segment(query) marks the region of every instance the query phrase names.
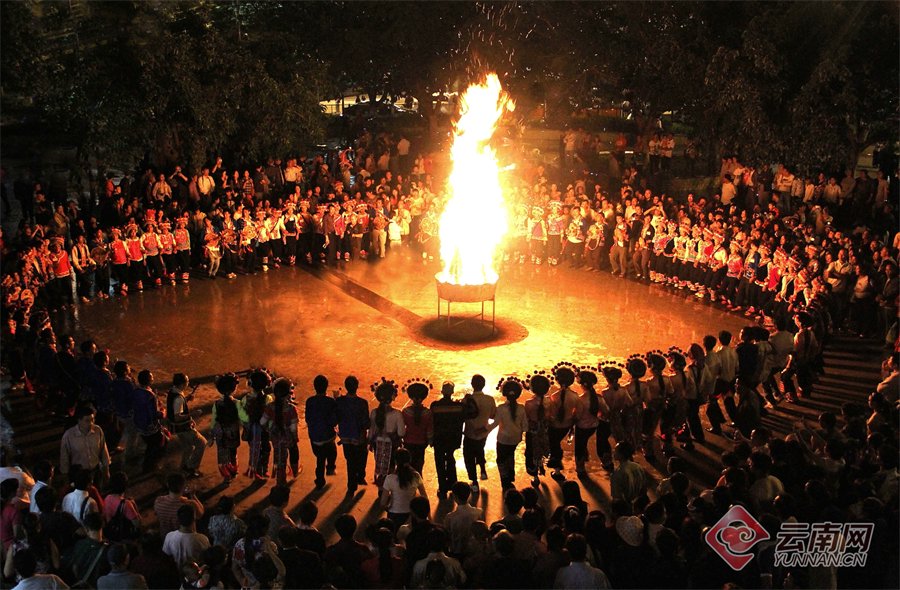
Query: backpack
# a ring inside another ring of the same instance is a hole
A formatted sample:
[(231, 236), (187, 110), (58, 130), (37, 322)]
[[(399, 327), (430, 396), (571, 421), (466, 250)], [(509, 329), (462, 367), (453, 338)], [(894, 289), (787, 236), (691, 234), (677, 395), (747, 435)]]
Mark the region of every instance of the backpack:
[(137, 536), (137, 530), (132, 521), (125, 516), (124, 509), (127, 499), (123, 496), (114, 515), (104, 528), (104, 533), (109, 540), (117, 542), (122, 542), (135, 539)]

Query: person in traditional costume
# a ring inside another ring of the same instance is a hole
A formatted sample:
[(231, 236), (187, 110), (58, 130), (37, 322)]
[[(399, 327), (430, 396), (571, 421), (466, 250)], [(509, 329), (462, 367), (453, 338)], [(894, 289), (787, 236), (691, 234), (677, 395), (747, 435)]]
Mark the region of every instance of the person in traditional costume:
[(503, 490), (515, 489), (515, 450), (520, 443), (523, 435), (528, 429), (528, 420), (523, 406), (517, 402), (525, 386), (524, 380), (511, 376), (500, 379), (497, 388), (507, 401), (499, 406), (496, 411), (494, 422), (489, 427), (489, 431), (498, 428), (496, 447), (498, 469)]
[[(620, 384), (623, 373), (624, 365), (613, 361), (603, 361), (598, 366), (605, 379), (607, 385), (602, 391), (602, 396), (609, 411), (607, 419), (606, 434), (607, 444), (610, 433), (617, 442), (632, 442), (634, 437), (628, 429), (628, 415), (634, 403), (628, 392), (628, 389)], [(613, 465), (611, 453), (605, 453), (600, 457), (605, 470), (612, 471)], [(598, 437), (603, 435), (598, 429)], [(601, 416), (601, 426), (603, 421)]]
[(528, 377), (526, 383), (533, 396), (525, 402), (525, 412), (528, 419), (528, 430), (525, 435), (525, 451), (526, 471), (532, 478), (532, 485), (538, 488), (540, 484), (540, 476), (545, 474), (544, 463), (550, 452), (548, 404), (547, 397), (551, 384), (548, 374), (543, 371), (538, 371)]
[(375, 471), (375, 482), (380, 488), (383, 484), (385, 479), (392, 471), (394, 464), (394, 455), (405, 432), (405, 423), (401, 412), (392, 406), (393, 401), (397, 398), (398, 388), (395, 382), (383, 378), (378, 382), (372, 385), (372, 390), (379, 405), (371, 412), (370, 419), (372, 427), (369, 434), (369, 446), (374, 455)]
[(238, 407), (243, 429), (242, 439), (250, 444), (249, 465), (245, 475), (249, 477), (261, 480), (268, 479), (268, 466), (271, 447), (268, 430), (262, 427), (261, 421), (266, 407), (273, 399), (267, 391), (272, 381), (271, 377), (265, 369), (256, 369), (249, 374), (248, 383), (251, 390), (243, 396)]
[[(276, 481), (276, 485), (287, 485), (287, 469), (291, 447), (297, 444), (298, 436), (298, 416), (296, 408), (292, 400), (294, 385), (288, 378), (278, 378), (272, 386), (274, 399), (266, 406), (259, 424), (268, 431), (273, 453), (273, 468)], [(296, 478), (298, 469), (295, 465), (292, 469), (292, 476)]]
[[(577, 373), (577, 381), (582, 391), (578, 399), (575, 427), (575, 451), (576, 473), (580, 478), (587, 474), (586, 468), (589, 456), (588, 445), (591, 436), (597, 436), (595, 441), (598, 458), (602, 459), (611, 457), (611, 450), (608, 440), (608, 421), (609, 409), (604, 398), (596, 392), (598, 380), (596, 371), (593, 367), (581, 366)], [(601, 414), (607, 418), (605, 436), (599, 430)]]
[(558, 200), (554, 200), (549, 202), (550, 211), (547, 221), (547, 241), (546, 254), (549, 264), (555, 266), (557, 265), (562, 254), (562, 237), (565, 232), (566, 224), (566, 217), (562, 213), (562, 203)]
[(566, 478), (562, 473), (563, 465), (563, 453), (561, 443), (568, 435), (574, 426), (578, 405), (578, 394), (572, 389), (577, 373), (578, 367), (568, 362), (561, 362), (556, 364), (551, 371), (558, 385), (558, 389), (549, 396), (549, 421), (550, 457), (547, 465), (554, 470), (551, 476), (559, 481)]
[(215, 388), (222, 397), (212, 405), (211, 435), (207, 445), (211, 447), (214, 443), (217, 448), (217, 463), (219, 471), (226, 486), (238, 475), (238, 460), (237, 453), (241, 439), (238, 403), (233, 399), (233, 395), (238, 385), (238, 378), (232, 373), (227, 373), (216, 378)]
[(533, 206), (531, 212), (531, 216), (528, 221), (528, 239), (530, 247), (531, 262), (539, 266), (546, 257), (548, 236), (547, 231), (547, 223), (544, 218), (544, 212), (541, 207)]
[(420, 474), (424, 473), (425, 452), (432, 439), (433, 433), (433, 418), (431, 410), (425, 407), (423, 403), (432, 389), (430, 380), (416, 378), (408, 381), (403, 385), (403, 390), (410, 399), (410, 403), (402, 409), (402, 413), (405, 426), (405, 434), (403, 438), (403, 446), (409, 450), (411, 457), (411, 466)]
[(183, 217), (176, 219), (176, 228), (174, 232), (175, 248), (175, 253), (178, 262), (177, 267), (180, 274), (181, 281), (185, 283), (189, 281), (191, 269), (191, 239), (190, 234), (187, 228), (187, 220)]

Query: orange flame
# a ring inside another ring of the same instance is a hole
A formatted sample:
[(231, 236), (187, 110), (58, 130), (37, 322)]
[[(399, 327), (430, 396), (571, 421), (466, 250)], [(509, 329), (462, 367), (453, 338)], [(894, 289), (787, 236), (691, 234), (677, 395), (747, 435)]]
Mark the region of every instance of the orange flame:
[(483, 83), (470, 85), (460, 99), (460, 116), (455, 126), (455, 135), (451, 153), (453, 166), (448, 183), (448, 200), (439, 221), (440, 251), (443, 269), (436, 277), (439, 282), (465, 285), (477, 285), (496, 282), (499, 278), (494, 266), (495, 253), (508, 229), (507, 213), (499, 176), (499, 168), (494, 150), (488, 145), (503, 112), (514, 110), (514, 103), (502, 89), (498, 76), (492, 73), (488, 75)]

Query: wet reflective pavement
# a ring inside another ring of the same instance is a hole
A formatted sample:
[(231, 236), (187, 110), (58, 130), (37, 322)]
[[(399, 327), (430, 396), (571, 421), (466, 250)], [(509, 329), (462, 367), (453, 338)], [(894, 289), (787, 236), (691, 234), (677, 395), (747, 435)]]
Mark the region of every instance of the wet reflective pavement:
[[(137, 370), (152, 369), (158, 391), (163, 395), (174, 372), (185, 372), (200, 385), (193, 406), (205, 407), (217, 397), (211, 384), (216, 374), (261, 366), (295, 381), (300, 410), (316, 374), (328, 375), (335, 390), (349, 373), (359, 377), (364, 396), (371, 400), (368, 385), (383, 376), (401, 382), (413, 376), (427, 377), (437, 388), (444, 379), (456, 382), (458, 393), (464, 391), (473, 373), (483, 373), (490, 387), (506, 374), (523, 375), (563, 360), (595, 366), (600, 359), (626, 357), (631, 353), (700, 341), (703, 335), (727, 328), (736, 334), (745, 320), (687, 295), (582, 269), (514, 264), (502, 268), (496, 303), (498, 337), (469, 345), (446, 333), (445, 320), (437, 321), (436, 263), (425, 263), (403, 248), (376, 262), (355, 261), (332, 268), (283, 268), (237, 279), (193, 280), (189, 285), (164, 286), (116, 299), (84, 305), (57, 331), (72, 331), (78, 340), (89, 337)], [(362, 520), (381, 517), (375, 486), (369, 485), (352, 498), (344, 498), (346, 479), (342, 455), (338, 461), (338, 471), (320, 493), (312, 488), (313, 459), (307, 439), (301, 431), (300, 449), (305, 472), (293, 483), (289, 514), (306, 497), (316, 499), (320, 508), (320, 528), (331, 536), (333, 516), (349, 511)], [(263, 506), (272, 482), (259, 483), (240, 477), (227, 489), (219, 484), (214, 449), (208, 450), (203, 461), (204, 478), (196, 484), (209, 507), (221, 492), (237, 495), (238, 511)], [(493, 435), (487, 444), (488, 476), (477, 502), (486, 508), (488, 522), (503, 515), (495, 460)], [(608, 501), (609, 479), (593, 455), (584, 485), (585, 498), (595, 507)], [(162, 486), (163, 469), (152, 477), (132, 477), (145, 507)], [(541, 489), (551, 506), (559, 496), (559, 484), (548, 478)], [(480, 304), (452, 304), (453, 317), (480, 313)], [(434, 492), (434, 465), (429, 451), (424, 475), (430, 494)], [(517, 486), (527, 485), (521, 446), (517, 454)], [(431, 498), (437, 516), (453, 508), (452, 504)], [(570, 446), (565, 446), (568, 477), (574, 477)], [(701, 451), (708, 461), (714, 460), (721, 449), (713, 447)], [(180, 452), (174, 444), (167, 465), (175, 466)], [(239, 453), (241, 465), (246, 466), (246, 444)], [(208, 429), (208, 413), (199, 423), (202, 432)], [(459, 451), (459, 475), (466, 477)]]

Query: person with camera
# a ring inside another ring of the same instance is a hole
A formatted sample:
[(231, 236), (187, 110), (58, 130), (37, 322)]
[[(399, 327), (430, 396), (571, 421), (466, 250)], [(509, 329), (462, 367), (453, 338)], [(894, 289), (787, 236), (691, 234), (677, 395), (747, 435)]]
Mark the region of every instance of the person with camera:
[(185, 395), (185, 391), (190, 383), (187, 375), (183, 373), (176, 373), (173, 377), (173, 383), (167, 395), (166, 408), (166, 417), (172, 432), (177, 438), (182, 450), (182, 459), (181, 466), (189, 478), (195, 478), (200, 476), (199, 468), (206, 448), (207, 440), (197, 431), (194, 419), (195, 415), (199, 415), (199, 411), (192, 412), (188, 406), (188, 401), (192, 398), (197, 386), (193, 388), (189, 394)]

